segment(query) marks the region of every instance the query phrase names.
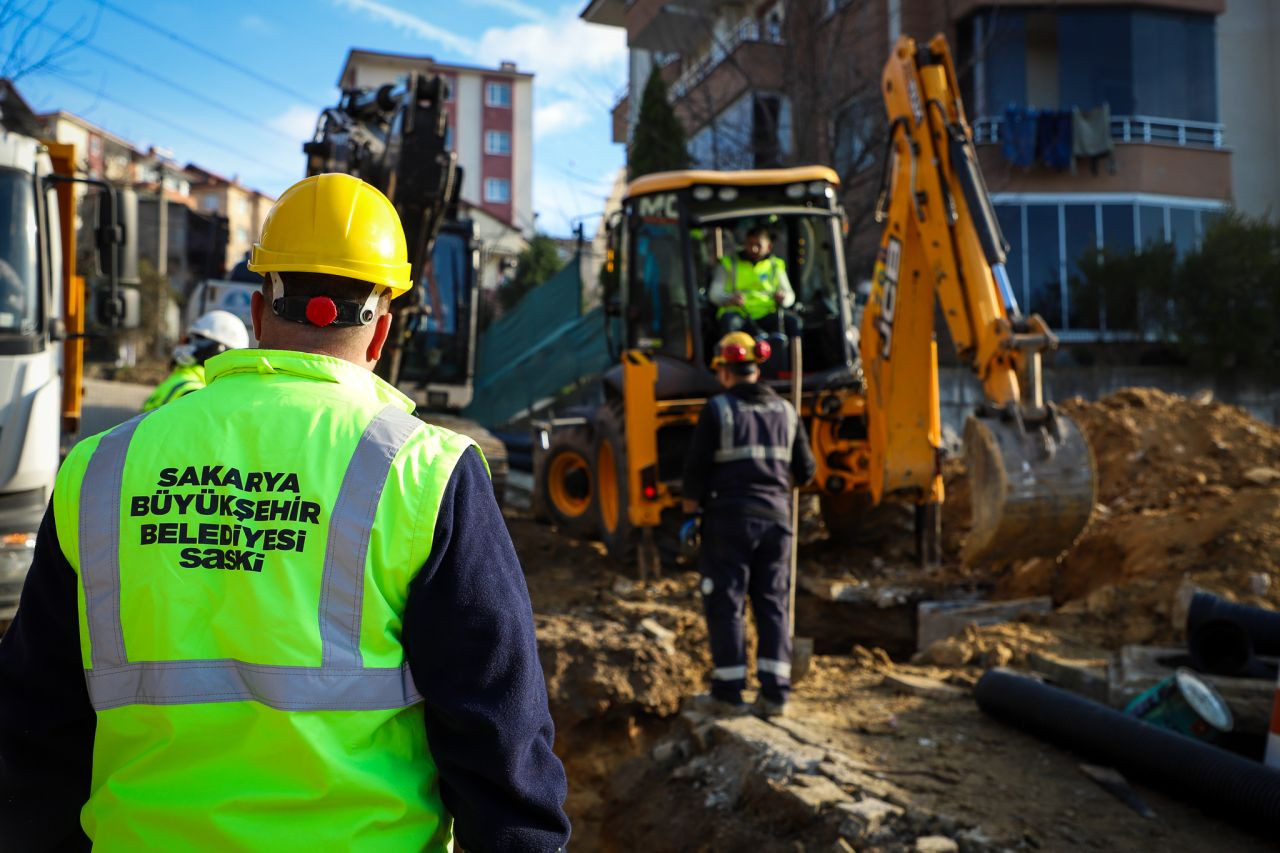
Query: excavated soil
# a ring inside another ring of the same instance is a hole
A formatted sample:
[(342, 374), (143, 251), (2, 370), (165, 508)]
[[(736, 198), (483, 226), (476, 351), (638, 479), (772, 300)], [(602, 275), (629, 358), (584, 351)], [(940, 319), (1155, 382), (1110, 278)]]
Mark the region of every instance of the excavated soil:
[[(957, 838), (961, 849), (1265, 849), (1262, 842), (1184, 804), (1135, 785), (1159, 817), (1146, 821), (1086, 778), (1070, 755), (984, 717), (967, 691), (986, 665), (1022, 665), (1036, 653), (1096, 661), (1125, 643), (1177, 643), (1189, 592), (1199, 587), (1250, 603), (1280, 608), (1280, 431), (1234, 407), (1133, 388), (1093, 403), (1075, 400), (1063, 404), (1093, 445), (1099, 474), (1098, 505), (1086, 530), (1061, 559), (1026, 561), (993, 569), (959, 564), (969, 503), (962, 464), (948, 461), (942, 567), (922, 570), (914, 562), (910, 512), (891, 506), (876, 511), (852, 545), (829, 542), (813, 506), (802, 520), (801, 575), (857, 587), (856, 607), (801, 595), (799, 626), (836, 655), (822, 655), (794, 695), (794, 739), (826, 750), (827, 766), (861, 768), (863, 782), (786, 770), (707, 733), (707, 724), (678, 711), (682, 698), (704, 689), (709, 664), (695, 574), (686, 567), (644, 584), (610, 562), (599, 543), (573, 539), (516, 513), (508, 519), (527, 572), (560, 752), (570, 775), (569, 811), (575, 823), (575, 848), (594, 850), (909, 850), (924, 834)], [(916, 657), (914, 666), (871, 639), (891, 613), (909, 613), (919, 599), (969, 597), (1014, 598), (1051, 595), (1055, 609), (1001, 625), (971, 628)], [(848, 800), (871, 801), (892, 803), (895, 816), (872, 834), (851, 831)], [(884, 678), (902, 674), (926, 677), (950, 689), (943, 697), (905, 694)], [(869, 625), (853, 648), (839, 621)], [(813, 792), (833, 790), (830, 802)]]
[(1198, 587), (1253, 605), (1280, 608), (1280, 450), (1280, 429), (1255, 419), (1241, 409), (1204, 398), (1194, 400), (1151, 389), (1125, 389), (1096, 402), (1068, 401), (1063, 408), (1077, 421), (1093, 447), (1099, 475), (1098, 501), (1093, 518), (1076, 544), (1057, 561), (1033, 560), (1011, 567), (998, 579), (997, 594), (1010, 597), (1049, 593), (1059, 606), (1054, 623), (1111, 648), (1130, 643), (1161, 644), (1180, 641), (1190, 592)]

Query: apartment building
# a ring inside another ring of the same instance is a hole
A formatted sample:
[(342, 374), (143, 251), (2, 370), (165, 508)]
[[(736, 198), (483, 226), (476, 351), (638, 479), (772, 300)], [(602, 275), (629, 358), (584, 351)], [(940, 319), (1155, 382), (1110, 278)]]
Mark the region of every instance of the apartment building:
[[(181, 167), (170, 152), (152, 146), (144, 149), (75, 114), (56, 110), (37, 117), (45, 134), (60, 142), (74, 145), (77, 153), (77, 171), (81, 176), (103, 180), (135, 190), (138, 194), (136, 243), (140, 259), (146, 260), (152, 268), (167, 276), (176, 290), (182, 291), (196, 279), (219, 275), (223, 271), (227, 227), (216, 209), (197, 209), (189, 167)], [(84, 208), (80, 209), (78, 245), (81, 264), (89, 262), (92, 252), (93, 216)], [(75, 185), (74, 192), (81, 205), (89, 193), (83, 185)]]
[(448, 117), (448, 145), (456, 152), (464, 174), (462, 197), (469, 205), (510, 226), (526, 237), (532, 236), (534, 225), (532, 182), (532, 156), (533, 74), (519, 71), (514, 63), (504, 62), (494, 69), (436, 62), (432, 57), (351, 49), (338, 79), (339, 88), (372, 88), (399, 81), (411, 72), (442, 75), (449, 84), (449, 96), (445, 106)]
[(247, 256), (258, 237), (263, 223), (275, 199), (269, 195), (243, 185), (237, 177), (227, 178), (190, 162), (184, 169), (190, 184), (190, 193), (195, 208), (207, 214), (216, 214), (226, 218), (228, 234), (225, 251), (225, 270), (230, 271)]
[[(735, 169), (823, 161), (836, 168), (845, 183), (843, 202), (852, 214), (851, 279), (863, 278), (866, 247), (877, 231), (867, 216), (878, 178), (885, 120), (877, 80), (891, 44), (903, 33), (923, 41), (939, 30), (950, 38), (985, 176), (1011, 251), (1009, 274), (1022, 306), (1041, 313), (1066, 339), (1138, 332), (1136, 311), (1113, 310), (1084, 294), (1076, 262), (1088, 250), (1125, 251), (1155, 241), (1170, 243), (1181, 253), (1198, 243), (1211, 221), (1230, 205), (1253, 214), (1280, 214), (1280, 68), (1274, 49), (1280, 34), (1280, 5), (1266, 0), (1061, 0), (1057, 2), (892, 0), (685, 0), (679, 4), (645, 0), (590, 0), (581, 17), (596, 23), (625, 27), (630, 48), (630, 81), (613, 109), (614, 142), (628, 141), (644, 84), (653, 71), (665, 76), (673, 105), (689, 132), (691, 157), (698, 166)], [(1073, 108), (1091, 120), (1107, 156), (1075, 158), (1069, 137), (1065, 155), (1048, 162), (1033, 154), (1038, 117), (1071, 127)]]

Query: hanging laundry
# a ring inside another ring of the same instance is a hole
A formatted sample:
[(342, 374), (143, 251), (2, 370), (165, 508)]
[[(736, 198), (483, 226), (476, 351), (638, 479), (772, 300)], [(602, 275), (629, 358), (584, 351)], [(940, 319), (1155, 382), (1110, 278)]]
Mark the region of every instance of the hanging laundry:
[(1085, 111), (1076, 108), (1072, 110), (1072, 156), (1089, 158), (1111, 154), (1114, 148), (1111, 132), (1111, 117), (1109, 103), (1104, 103)]
[(1061, 171), (1069, 169), (1072, 164), (1072, 112), (1064, 110), (1042, 110), (1037, 114), (1035, 124), (1036, 158), (1047, 167)]
[(1036, 110), (1013, 106), (1005, 108), (1002, 138), (1002, 156), (1014, 166), (1029, 167), (1034, 164), (1036, 157)]

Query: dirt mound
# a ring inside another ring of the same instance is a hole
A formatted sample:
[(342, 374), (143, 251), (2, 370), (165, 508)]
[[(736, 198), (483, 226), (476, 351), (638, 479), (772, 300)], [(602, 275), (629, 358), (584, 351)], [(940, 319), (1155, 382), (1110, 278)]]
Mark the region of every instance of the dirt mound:
[(1259, 605), (1280, 607), (1280, 461), (1280, 429), (1257, 420), (1239, 408), (1204, 399), (1190, 399), (1152, 389), (1124, 389), (1094, 403), (1076, 399), (1064, 403), (1062, 408), (1078, 422), (1093, 448), (1098, 467), (1098, 504), (1093, 518), (1076, 544), (1059, 561), (1033, 560), (1015, 565), (1000, 578), (997, 593), (1009, 597), (1049, 593), (1063, 606), (1058, 615), (1105, 645), (1172, 641), (1179, 636), (1181, 616), (1177, 606), (1179, 592), (1193, 585)]

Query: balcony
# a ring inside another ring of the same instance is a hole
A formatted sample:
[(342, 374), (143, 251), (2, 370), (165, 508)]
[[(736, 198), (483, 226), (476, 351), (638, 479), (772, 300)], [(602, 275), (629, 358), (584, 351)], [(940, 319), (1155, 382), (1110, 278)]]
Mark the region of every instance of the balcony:
[[(1224, 148), (1222, 124), (1139, 115), (1126, 116), (1111, 116), (1111, 138), (1118, 142), (1129, 143), (1173, 145), (1180, 147), (1214, 148)], [(1003, 141), (1002, 130), (1004, 123), (1004, 117), (981, 117), (974, 120), (972, 124), (975, 144), (997, 144)]]
[(684, 70), (669, 87), (669, 96), (672, 102), (681, 100), (700, 84), (714, 73), (719, 66), (732, 56), (742, 46), (755, 44), (778, 45), (782, 44), (781, 32), (764, 32), (758, 21), (751, 19), (744, 19), (725, 39), (713, 39), (710, 49), (705, 54)]

